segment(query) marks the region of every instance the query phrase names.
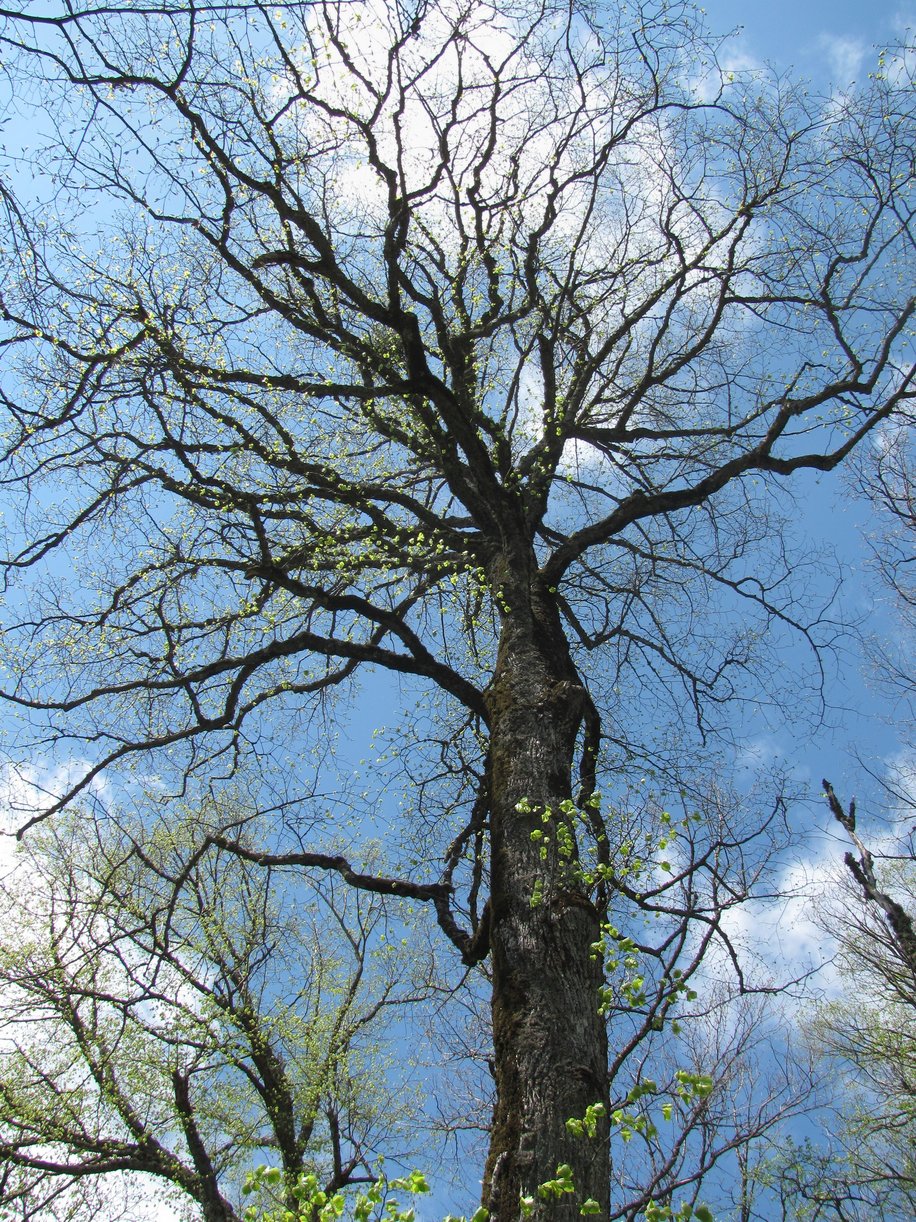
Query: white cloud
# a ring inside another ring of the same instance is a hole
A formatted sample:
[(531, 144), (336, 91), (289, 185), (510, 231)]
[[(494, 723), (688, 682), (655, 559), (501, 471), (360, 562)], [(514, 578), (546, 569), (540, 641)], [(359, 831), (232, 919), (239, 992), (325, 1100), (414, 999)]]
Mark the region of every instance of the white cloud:
[(737, 753), (735, 759), (735, 769), (739, 772), (749, 772), (755, 775), (769, 771), (773, 764), (784, 754), (773, 737), (769, 735), (759, 735), (745, 741)]
[(741, 36), (737, 35), (726, 44), (725, 53), (719, 56), (713, 65), (702, 65), (702, 70), (693, 77), (690, 87), (697, 100), (706, 103), (711, 103), (719, 96), (722, 90), (736, 78), (752, 76), (764, 71), (764, 65), (753, 55), (740, 46)]
[(907, 5), (900, 8), (895, 14), (891, 23), (891, 28), (897, 36), (903, 39), (911, 35), (916, 27), (916, 8), (912, 5)]
[(869, 46), (863, 40), (840, 35), (824, 33), (818, 37), (817, 44), (819, 52), (826, 59), (829, 76), (839, 88), (843, 89), (861, 79), (863, 72), (863, 66), (871, 54)]
[[(0, 844), (6, 841), (29, 821), (48, 809), (59, 797), (71, 790), (89, 771), (93, 765), (90, 760), (74, 757), (60, 764), (51, 766), (16, 766), (8, 764), (0, 768)], [(103, 777), (95, 777), (85, 792), (105, 803), (111, 798), (111, 787)]]
[(734, 944), (742, 949), (752, 966), (751, 979), (755, 984), (779, 987), (790, 982), (810, 979), (817, 991), (832, 995), (840, 990), (840, 981), (834, 962), (838, 947), (836, 941), (818, 924), (817, 913), (824, 895), (836, 889), (839, 857), (834, 841), (823, 840), (810, 853), (785, 867), (776, 880), (774, 890), (780, 898), (755, 900), (729, 910), (723, 923), (725, 931)]
[[(832, 833), (815, 833), (793, 861), (787, 863), (772, 882), (771, 898), (755, 899), (727, 911), (722, 928), (749, 966), (749, 979), (752, 984), (779, 987), (798, 980), (800, 988), (788, 992), (789, 1001), (795, 1000), (798, 1019), (804, 1019), (812, 992), (821, 999), (843, 996), (848, 988), (839, 963), (840, 944), (831, 929), (841, 930), (845, 918), (855, 911), (859, 898), (842, 861), (849, 843)], [(878, 861), (885, 854), (893, 855), (900, 850), (893, 830), (865, 834), (867, 845)], [(710, 966), (712, 973), (723, 966), (714, 956)]]

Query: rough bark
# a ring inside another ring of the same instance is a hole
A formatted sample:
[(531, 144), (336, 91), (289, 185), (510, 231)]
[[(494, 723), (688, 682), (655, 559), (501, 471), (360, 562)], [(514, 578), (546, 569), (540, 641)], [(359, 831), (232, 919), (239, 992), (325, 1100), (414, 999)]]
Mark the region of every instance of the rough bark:
[[(607, 1126), (607, 1039), (603, 1020), (598, 1013), (601, 964), (592, 956), (601, 921), (572, 860), (561, 857), (554, 832), (561, 802), (571, 797), (572, 767), (586, 698), (562, 633), (554, 601), (535, 570), (533, 559), (501, 584), (505, 617), (494, 679), (488, 691), (492, 762), (491, 942), (493, 979), (492, 1012), (497, 1099), (482, 1198), (495, 1222), (513, 1222), (521, 1216), (520, 1196), (535, 1198), (533, 1217), (578, 1218), (581, 1204), (590, 1197), (608, 1215), (609, 1145)], [(600, 1101), (606, 1109), (595, 1138), (574, 1137), (564, 1123)], [(537, 1186), (555, 1178), (559, 1164), (570, 1165), (576, 1193), (540, 1200)], [(554, 813), (547, 824), (542, 817), (547, 809)], [(540, 829), (544, 839), (531, 838)]]

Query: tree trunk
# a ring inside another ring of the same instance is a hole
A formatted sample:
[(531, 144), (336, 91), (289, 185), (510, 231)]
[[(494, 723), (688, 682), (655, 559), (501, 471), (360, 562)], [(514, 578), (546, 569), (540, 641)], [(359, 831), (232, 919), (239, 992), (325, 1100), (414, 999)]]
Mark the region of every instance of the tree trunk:
[[(497, 1098), (482, 1197), (494, 1222), (515, 1222), (523, 1215), (519, 1197), (534, 1198), (532, 1218), (578, 1219), (582, 1205), (589, 1197), (600, 1207), (595, 1216), (609, 1216), (609, 1156), (606, 1028), (598, 1012), (601, 963), (593, 959), (593, 945), (600, 936), (600, 917), (576, 871), (573, 825), (558, 810), (571, 795), (572, 767), (586, 697), (570, 657), (553, 597), (544, 589), (532, 558), (518, 579), (500, 582), (504, 619), (495, 676), (488, 690), (491, 744), (491, 938), (493, 981), (492, 1013)], [(583, 1117), (588, 1107), (599, 1102), (606, 1108), (594, 1138), (571, 1135), (565, 1121)], [(541, 1198), (538, 1186), (556, 1178), (559, 1165), (570, 1165), (575, 1192)], [(565, 827), (566, 853), (557, 846), (557, 825)]]

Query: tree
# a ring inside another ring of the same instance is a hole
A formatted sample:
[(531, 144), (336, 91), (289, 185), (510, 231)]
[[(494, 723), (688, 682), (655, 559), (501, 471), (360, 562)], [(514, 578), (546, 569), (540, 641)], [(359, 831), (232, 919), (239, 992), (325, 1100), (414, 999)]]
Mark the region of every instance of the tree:
[(916, 940), (913, 925), (915, 883), (912, 847), (886, 845), (878, 856), (865, 844), (853, 800), (845, 810), (829, 782), (823, 782), (830, 810), (856, 850), (845, 854), (846, 882), (835, 880), (829, 895), (821, 898), (819, 920), (825, 932), (835, 939), (842, 994), (821, 1004), (807, 1031), (814, 1051), (833, 1084), (827, 1098), (828, 1142), (797, 1144), (789, 1139), (766, 1165), (763, 1178), (774, 1192), (783, 1218), (857, 1222), (876, 1217), (910, 1217), (916, 1207), (916, 1007)]
[[(782, 1222), (861, 1222), (874, 1218), (902, 1219), (911, 1216), (913, 1199), (902, 1182), (893, 1184), (879, 1167), (876, 1176), (858, 1156), (866, 1152), (857, 1148), (853, 1134), (840, 1127), (838, 1138), (827, 1148), (808, 1141), (798, 1143), (786, 1138), (768, 1165), (764, 1180), (769, 1190), (764, 1211), (749, 1215), (764, 1222), (777, 1218)], [(853, 1145), (845, 1144), (848, 1137), (853, 1139)]]
[(203, 1222), (234, 1222), (242, 1217), (240, 1189), (257, 1157), (277, 1163), (288, 1193), (303, 1174), (316, 1175), (327, 1192), (374, 1180), (379, 1139), (406, 1138), (411, 1096), (402, 1083), (397, 1112), (375, 1031), (379, 1014), (423, 997), (429, 986), (396, 941), (386, 943), (382, 902), (323, 880), (291, 905), (289, 881), (276, 872), (254, 870), (236, 855), (188, 852), (208, 811), (171, 811), (167, 824), (102, 828), (86, 813), (59, 822), (29, 842), (5, 882), (4, 943), (0, 952), (0, 1020), (5, 1048), (0, 1066), (0, 1199), (8, 1217), (98, 1217), (120, 1173), (136, 1173), (196, 1204)]
[[(445, 1), (413, 4), (76, 5), (38, 15), (2, 9), (7, 72), (24, 74), (56, 127), (42, 158), (53, 185), (54, 222), (36, 221), (10, 191), (2, 311), (14, 372), (6, 387), (6, 486), (23, 489), (23, 518), (10, 528), (9, 578), (47, 571), (44, 595), (12, 594), (5, 695), (48, 746), (87, 764), (40, 818), (152, 754), (187, 784), (225, 770), (264, 734), (266, 710), (314, 707), (359, 672), (383, 669), (403, 678), (408, 701), (438, 692), (439, 787), (420, 785), (418, 801), (440, 803), (438, 880), (425, 870), (372, 880), (339, 853), (213, 842), (254, 862), (331, 870), (354, 885), (429, 904), (467, 966), (489, 959), (496, 1099), (482, 1197), (493, 1219), (577, 1216), (581, 1207), (609, 1215), (609, 1040), (599, 1005), (609, 898), (628, 895), (616, 807), (601, 804), (596, 781), (620, 753), (639, 756), (647, 694), (659, 691), (675, 725), (690, 708), (701, 734), (718, 702), (749, 691), (755, 644), (765, 626), (805, 626), (775, 519), (783, 479), (801, 470), (829, 471), (912, 397), (911, 90), (897, 79), (825, 110), (777, 81), (721, 78), (712, 44), (683, 4), (572, 8), (519, 2), (503, 10)], [(725, 631), (721, 598), (747, 604), (745, 627)], [(568, 1165), (576, 1192), (537, 1193)], [(593, 1137), (566, 1125), (596, 1115)]]

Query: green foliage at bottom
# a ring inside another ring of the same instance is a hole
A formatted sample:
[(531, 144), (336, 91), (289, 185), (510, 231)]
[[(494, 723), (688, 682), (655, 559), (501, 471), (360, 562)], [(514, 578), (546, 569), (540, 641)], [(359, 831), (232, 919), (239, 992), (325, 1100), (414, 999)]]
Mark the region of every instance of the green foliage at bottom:
[[(383, 1173), (368, 1187), (359, 1191), (340, 1191), (331, 1193), (321, 1189), (314, 1175), (304, 1175), (289, 1189), (285, 1189), (280, 1169), (262, 1166), (247, 1176), (243, 1193), (256, 1199), (244, 1209), (244, 1222), (333, 1222), (345, 1216), (354, 1218), (356, 1222), (416, 1222), (415, 1200), (430, 1191), (425, 1175), (418, 1171), (390, 1180)], [(469, 1219), (450, 1216), (443, 1222), (487, 1222), (488, 1211), (481, 1206)]]

